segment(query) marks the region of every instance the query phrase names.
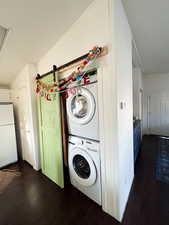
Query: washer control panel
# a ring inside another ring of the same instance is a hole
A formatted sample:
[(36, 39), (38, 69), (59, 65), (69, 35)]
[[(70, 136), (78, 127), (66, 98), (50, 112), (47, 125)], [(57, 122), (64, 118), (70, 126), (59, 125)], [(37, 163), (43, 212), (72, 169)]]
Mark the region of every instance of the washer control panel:
[(97, 141), (86, 139), (74, 136), (69, 136), (69, 144), (71, 144), (75, 146), (79, 146), (77, 147), (82, 146), (80, 147), (84, 148), (89, 151), (97, 151), (95, 152), (99, 151), (99, 142)]

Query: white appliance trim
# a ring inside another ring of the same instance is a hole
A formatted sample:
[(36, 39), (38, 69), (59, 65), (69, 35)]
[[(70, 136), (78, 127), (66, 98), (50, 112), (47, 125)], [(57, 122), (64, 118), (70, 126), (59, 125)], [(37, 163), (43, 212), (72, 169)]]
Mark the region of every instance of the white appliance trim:
[[(73, 153), (69, 154), (69, 168), (71, 172), (71, 174), (76, 181), (83, 186), (90, 186), (94, 184), (97, 178), (97, 174), (95, 164), (90, 155), (89, 155), (87, 151), (90, 151), (86, 148), (87, 149), (80, 147), (82, 146), (76, 146), (72, 149)], [(75, 170), (73, 166), (73, 159), (75, 155), (80, 155), (84, 157), (87, 161), (90, 167), (90, 171), (91, 173), (89, 177), (90, 178), (84, 179), (79, 177), (75, 171)]]
[[(3, 120), (4, 125), (0, 125), (1, 142), (0, 145), (1, 150), (0, 153), (0, 168), (1, 168), (10, 164), (17, 162), (18, 158), (17, 154), (16, 139), (15, 129), (15, 125), (14, 123), (10, 124), (6, 123), (6, 120), (9, 121), (10, 119), (13, 120), (12, 115), (13, 117), (13, 106), (11, 103), (10, 107), (6, 107), (6, 105), (0, 105), (0, 112), (2, 112), (1, 122)], [(6, 115), (3, 115), (4, 111), (5, 109)], [(2, 108), (5, 107), (4, 109)]]
[[(72, 95), (72, 96), (68, 98), (67, 103), (67, 111), (70, 118), (74, 123), (79, 124), (85, 124), (89, 123), (92, 119), (95, 113), (96, 109), (96, 104), (93, 94), (89, 91), (91, 90), (89, 90), (84, 87), (80, 87), (81, 93), (87, 98), (89, 105), (90, 109), (88, 110), (90, 110), (88, 114), (84, 117), (80, 119), (81, 118), (76, 118), (73, 114), (71, 110), (71, 105), (72, 101), (75, 96)], [(77, 90), (78, 92), (78, 89)]]
[[(102, 192), (101, 181), (101, 177), (100, 148), (100, 144), (96, 141), (91, 141), (87, 139), (82, 138), (69, 135), (69, 167), (71, 184), (78, 189), (87, 196), (96, 202), (100, 205), (102, 205), (101, 190)], [(80, 176), (77, 175), (73, 166), (72, 160), (76, 154), (77, 155), (79, 154), (78, 153), (86, 159), (90, 167), (90, 173), (92, 174), (87, 174), (90, 179), (90, 181), (86, 176), (86, 180), (85, 178), (79, 179)], [(90, 150), (88, 149), (92, 149), (92, 151)]]

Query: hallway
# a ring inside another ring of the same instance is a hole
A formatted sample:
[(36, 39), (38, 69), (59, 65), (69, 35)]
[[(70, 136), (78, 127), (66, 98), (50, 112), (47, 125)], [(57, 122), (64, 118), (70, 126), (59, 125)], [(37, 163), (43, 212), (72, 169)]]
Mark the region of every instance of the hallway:
[(155, 164), (157, 159), (158, 149), (158, 138), (155, 136), (144, 136), (143, 141), (141, 154), (137, 164), (135, 177), (128, 204), (126, 212), (123, 221), (123, 225), (169, 225), (169, 185), (156, 181), (155, 176)]
[[(15, 166), (21, 171), (21, 175), (15, 177), (2, 193), (0, 195), (0, 225), (80, 225), (115, 225), (120, 224), (111, 217), (103, 212), (100, 207), (77, 190), (68, 185), (64, 190), (59, 189), (56, 185), (47, 179), (46, 177), (35, 171), (25, 163)], [(145, 136), (143, 140), (142, 152), (137, 163), (136, 174), (126, 211), (122, 225), (169, 225), (169, 185), (158, 182), (155, 179), (155, 164), (158, 148), (158, 138), (153, 136)]]

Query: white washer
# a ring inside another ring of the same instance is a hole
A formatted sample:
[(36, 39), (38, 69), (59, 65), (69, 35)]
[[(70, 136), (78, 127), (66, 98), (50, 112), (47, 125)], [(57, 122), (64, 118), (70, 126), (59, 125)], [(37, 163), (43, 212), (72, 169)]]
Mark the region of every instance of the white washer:
[(98, 103), (97, 82), (97, 77), (98, 76), (94, 75), (90, 77), (90, 79), (91, 83), (87, 85), (76, 88), (75, 89), (75, 93), (77, 94), (70, 94), (69, 98), (67, 100), (67, 115), (69, 134), (87, 138), (95, 140), (99, 140), (99, 122), (98, 107)]
[(101, 178), (100, 157), (99, 146), (99, 142), (93, 141), (86, 139), (73, 136), (69, 136), (69, 172), (70, 176), (71, 184), (100, 205), (101, 205)]

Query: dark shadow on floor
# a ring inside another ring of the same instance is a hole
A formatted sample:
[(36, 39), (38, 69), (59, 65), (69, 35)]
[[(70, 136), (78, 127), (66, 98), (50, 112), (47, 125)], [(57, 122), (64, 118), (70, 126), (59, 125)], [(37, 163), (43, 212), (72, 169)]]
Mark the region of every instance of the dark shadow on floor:
[[(63, 191), (39, 172), (34, 171), (27, 163), (22, 163), (19, 165), (15, 165), (14, 168), (18, 168), (21, 173), (21, 175), (14, 178), (9, 186), (0, 195), (0, 225), (118, 225), (119, 223), (102, 211), (101, 207), (100, 207), (69, 184)], [(139, 160), (137, 161), (136, 174), (123, 221), (122, 225), (169, 225), (169, 185), (156, 181), (155, 176), (155, 169), (158, 147), (158, 138), (154, 136), (144, 136), (142, 148)]]

